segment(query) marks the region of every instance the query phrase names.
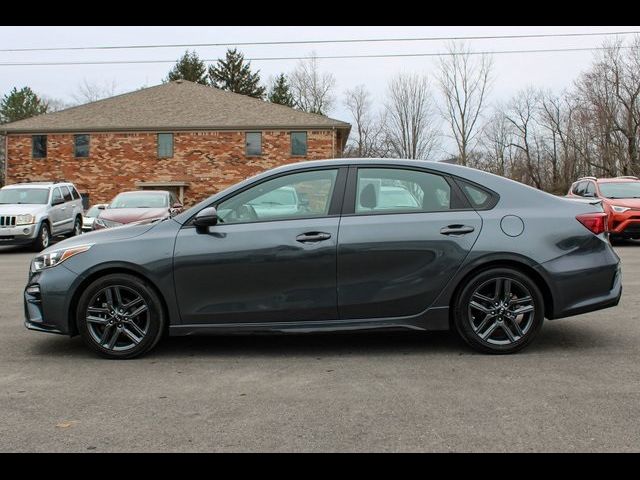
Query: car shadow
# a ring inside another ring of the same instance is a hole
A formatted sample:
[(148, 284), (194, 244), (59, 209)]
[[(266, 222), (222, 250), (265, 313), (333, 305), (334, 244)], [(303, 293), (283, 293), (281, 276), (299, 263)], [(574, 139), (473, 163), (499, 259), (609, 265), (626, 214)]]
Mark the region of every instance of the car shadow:
[[(164, 359), (176, 359), (194, 357), (264, 357), (307, 356), (311, 357), (369, 355), (373, 356), (394, 355), (415, 355), (446, 356), (483, 355), (469, 348), (453, 331), (420, 332), (388, 331), (384, 332), (350, 332), (303, 334), (257, 335), (214, 335), (171, 337), (164, 338), (145, 358)], [(546, 322), (542, 330), (533, 343), (517, 355), (537, 355), (557, 352), (582, 351), (607, 348), (614, 343), (614, 339), (608, 340), (602, 332), (577, 321), (570, 325), (565, 321), (563, 325)], [(79, 337), (72, 338), (43, 336), (32, 347), (31, 352), (40, 356), (95, 358), (94, 354), (87, 348)]]

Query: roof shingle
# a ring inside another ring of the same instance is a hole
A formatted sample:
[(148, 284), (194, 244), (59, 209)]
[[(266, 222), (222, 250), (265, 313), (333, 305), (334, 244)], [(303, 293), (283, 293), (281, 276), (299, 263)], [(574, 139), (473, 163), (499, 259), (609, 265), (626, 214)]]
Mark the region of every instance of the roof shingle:
[(321, 115), (303, 112), (289, 107), (183, 80), (166, 83), (51, 113), (40, 115), (0, 126), (0, 130), (9, 133), (31, 133), (64, 132), (173, 130), (209, 130), (275, 128), (331, 128), (350, 129), (350, 124)]

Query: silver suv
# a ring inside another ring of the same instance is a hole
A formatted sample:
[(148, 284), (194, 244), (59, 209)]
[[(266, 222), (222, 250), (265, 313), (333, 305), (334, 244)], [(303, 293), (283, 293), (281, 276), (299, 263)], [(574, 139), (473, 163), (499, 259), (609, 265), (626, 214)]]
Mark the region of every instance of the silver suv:
[(32, 182), (5, 186), (0, 189), (0, 245), (31, 245), (37, 252), (48, 247), (52, 236), (65, 235), (72, 236), (82, 234), (82, 224), (83, 206), (81, 197), (74, 185), (67, 182)]

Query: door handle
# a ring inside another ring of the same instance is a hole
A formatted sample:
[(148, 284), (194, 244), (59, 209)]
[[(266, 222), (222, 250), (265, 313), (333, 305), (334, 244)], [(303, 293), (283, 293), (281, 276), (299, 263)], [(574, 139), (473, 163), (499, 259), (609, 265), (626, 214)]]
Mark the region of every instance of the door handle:
[(474, 231), (474, 227), (470, 226), (462, 225), (449, 225), (449, 226), (441, 228), (440, 233), (444, 235), (461, 235), (470, 233)]
[(309, 243), (322, 241), (327, 240), (331, 238), (331, 234), (324, 232), (309, 232), (298, 235), (295, 240), (302, 243)]

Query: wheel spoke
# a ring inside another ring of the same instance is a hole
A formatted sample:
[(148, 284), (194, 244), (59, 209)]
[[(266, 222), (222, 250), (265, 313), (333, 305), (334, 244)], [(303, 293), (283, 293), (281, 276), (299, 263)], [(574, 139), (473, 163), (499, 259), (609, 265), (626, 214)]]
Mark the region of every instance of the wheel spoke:
[(127, 327), (130, 327), (139, 337), (143, 337), (145, 334), (145, 332), (133, 321), (132, 321), (127, 324)]
[(109, 309), (107, 308), (99, 307), (95, 307), (91, 306), (87, 308), (87, 311), (90, 313), (107, 314), (109, 313)]
[(511, 295), (511, 289), (512, 283), (510, 279), (503, 279), (502, 298), (507, 301), (510, 299)]
[(115, 345), (120, 334), (120, 330), (117, 328), (113, 328), (113, 332), (106, 347), (109, 349), (113, 349)]
[(515, 342), (516, 340), (515, 336), (513, 334), (510, 329), (506, 324), (507, 323), (502, 323), (501, 327), (507, 336), (510, 342)]
[(110, 331), (114, 328), (112, 325), (106, 325), (103, 331), (99, 341), (100, 345), (105, 345), (109, 336)]
[(475, 292), (472, 296), (472, 298), (474, 298), (483, 302), (490, 303), (492, 303), (494, 300), (491, 298), (477, 292)]
[(148, 310), (148, 308), (146, 305), (146, 304), (139, 307), (133, 312), (129, 314), (126, 315), (127, 318), (134, 318), (138, 316)]
[(491, 314), (490, 314), (485, 316), (485, 317), (478, 326), (474, 328), (477, 333), (480, 333), (488, 324), (491, 320), (495, 318), (495, 315)]
[(111, 290), (111, 288), (106, 288), (105, 290), (105, 294), (106, 302), (108, 306), (113, 308), (114, 306), (114, 301), (113, 296)]
[(87, 322), (93, 323), (101, 325), (107, 325), (111, 319), (107, 319), (99, 317), (88, 315), (86, 318)]
[(491, 336), (498, 326), (498, 322), (494, 321), (485, 331), (484, 333), (479, 333), (480, 339), (481, 337), (484, 341), (485, 340)]
[(470, 305), (471, 308), (474, 308), (484, 313), (488, 314), (493, 310), (490, 308), (486, 307), (475, 301), (471, 301), (469, 305)]
[(509, 303), (511, 307), (512, 306), (517, 305), (524, 303), (528, 303), (532, 301), (532, 300), (531, 296), (526, 296), (524, 297), (511, 299)]
[(512, 314), (516, 316), (523, 314), (529, 313), (534, 311), (534, 309), (533, 305), (526, 305), (512, 311)]
[(121, 295), (120, 288), (117, 286), (113, 287), (113, 288), (115, 295), (116, 305), (114, 306), (121, 307), (122, 307), (123, 303)]
[(122, 308), (126, 311), (140, 303), (145, 301), (140, 297), (138, 297), (133, 300), (123, 305)]
[(510, 324), (512, 325), (516, 333), (519, 337), (522, 337), (524, 334), (516, 318), (511, 318), (510, 320)]
[(140, 338), (138, 337), (132, 332), (128, 329), (128, 326), (124, 326), (122, 330), (122, 331), (135, 345), (139, 344), (142, 339), (140, 336)]

